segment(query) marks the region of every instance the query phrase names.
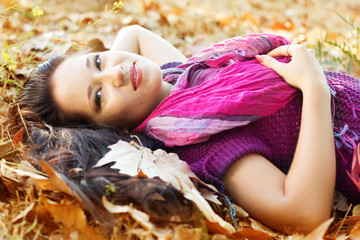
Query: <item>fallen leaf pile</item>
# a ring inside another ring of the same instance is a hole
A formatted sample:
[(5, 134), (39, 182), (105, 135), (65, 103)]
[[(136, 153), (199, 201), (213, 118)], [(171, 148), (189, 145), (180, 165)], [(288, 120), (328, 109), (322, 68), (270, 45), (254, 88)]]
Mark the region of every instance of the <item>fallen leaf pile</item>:
[[(42, 169), (35, 169), (29, 162), (24, 152), (28, 146), (23, 146), (23, 135), (27, 134), (25, 128), (15, 135), (11, 135), (6, 123), (9, 118), (8, 109), (15, 100), (27, 76), (33, 67), (52, 56), (60, 54), (77, 54), (88, 51), (103, 51), (109, 49), (119, 29), (127, 25), (139, 24), (166, 38), (188, 57), (213, 43), (227, 38), (254, 32), (262, 32), (280, 34), (297, 43), (303, 43), (315, 49), (318, 57), (325, 67), (331, 70), (345, 71), (355, 69), (352, 73), (360, 75), (354, 64), (360, 55), (360, 29), (360, 2), (351, 0), (245, 0), (222, 0), (177, 1), (167, 0), (124, 0), (121, 8), (116, 8), (116, 0), (0, 0), (0, 122), (1, 126), (0, 155), (0, 239), (188, 239), (210, 239), (214, 240), (237, 239), (347, 239), (360, 239), (360, 206), (349, 206), (344, 197), (337, 193), (334, 199), (334, 217), (324, 223), (308, 235), (278, 233), (268, 228), (252, 218), (238, 206), (209, 186), (201, 182), (177, 156), (160, 150), (152, 151), (134, 143), (120, 142), (112, 146), (112, 150), (100, 161), (95, 169), (108, 164), (115, 172), (132, 176), (139, 184), (153, 178), (156, 184), (163, 182), (166, 188), (170, 186), (181, 193), (185, 200), (178, 202), (183, 209), (172, 209), (182, 213), (172, 218), (157, 222), (151, 212), (134, 204), (120, 204), (110, 199), (117, 191), (111, 184), (105, 187), (100, 203), (93, 202), (91, 196), (87, 196), (78, 185), (45, 162), (40, 163)], [(326, 42), (330, 39), (356, 58), (345, 66), (338, 63), (344, 59), (340, 49)], [(148, 197), (155, 202), (167, 202), (160, 194), (153, 194)], [(192, 221), (183, 222), (175, 220), (184, 219), (190, 216)]]

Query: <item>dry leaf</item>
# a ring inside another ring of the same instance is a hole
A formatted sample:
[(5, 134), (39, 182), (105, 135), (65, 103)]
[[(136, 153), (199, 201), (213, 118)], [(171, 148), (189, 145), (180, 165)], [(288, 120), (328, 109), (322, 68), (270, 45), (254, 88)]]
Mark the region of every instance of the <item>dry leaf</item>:
[(338, 228), (341, 225), (349, 225), (347, 226), (355, 225), (356, 223), (360, 221), (360, 216), (348, 216), (345, 220), (343, 219), (335, 224), (331, 227), (330, 231), (334, 231), (333, 230)]
[(37, 203), (34, 208), (27, 214), (26, 219), (29, 222), (34, 222), (36, 218), (39, 223), (44, 225), (43, 226), (42, 231), (48, 234), (50, 234), (56, 230), (60, 229), (59, 228), (59, 226), (54, 220), (54, 219), (46, 207), (42, 205), (43, 206), (39, 206)]
[(12, 141), (10, 140), (6, 140), (8, 141), (1, 141), (0, 144), (0, 158), (2, 158), (12, 153), (13, 152), (13, 148)]
[(265, 232), (269, 235), (273, 237), (279, 236), (278, 235), (278, 233), (258, 221), (254, 219), (250, 218), (251, 226), (254, 229), (260, 231)]
[(295, 26), (293, 22), (289, 21), (275, 21), (271, 26), (272, 29), (275, 30), (282, 30), (291, 31), (295, 29)]
[(147, 148), (139, 146), (137, 147), (125, 141), (120, 140), (119, 142), (111, 146), (110, 145), (111, 151), (106, 154), (95, 166), (96, 167), (110, 163), (114, 163), (110, 168), (118, 169), (120, 173), (127, 174), (131, 176), (137, 176), (140, 171), (150, 178), (158, 177), (165, 182), (169, 183), (183, 193), (184, 197), (194, 202), (204, 215), (207, 220), (219, 224), (226, 232), (231, 233), (235, 232), (234, 227), (216, 214), (206, 200), (201, 195), (194, 185), (190, 178), (193, 178), (200, 182), (200, 181), (192, 171), (186, 162), (180, 160), (176, 154), (172, 153), (168, 154), (164, 150), (158, 149), (154, 152)]
[(90, 51), (88, 52), (100, 52), (110, 50), (108, 49), (104, 46), (103, 40), (102, 42), (101, 40), (97, 38), (89, 40), (86, 44), (86, 48)]
[(331, 218), (329, 219), (320, 225), (315, 229), (303, 238), (302, 240), (322, 240), (329, 227), (334, 220), (334, 218)]
[[(46, 163), (42, 161), (40, 161), (40, 165), (41, 167), (48, 176), (52, 186), (51, 187), (50, 186), (51, 190), (55, 190), (66, 193), (71, 196), (75, 196), (75, 194), (73, 192), (68, 186), (61, 178), (58, 174), (51, 166)], [(43, 184), (46, 183), (45, 185), (48, 184), (48, 181), (38, 181)]]
[(14, 6), (19, 5), (19, 1), (15, 0), (0, 0), (0, 2), (4, 7), (6, 9)]
[(349, 235), (350, 236), (350, 240), (356, 240), (360, 239), (360, 222), (357, 222), (353, 228), (352, 229)]
[(43, 198), (42, 202), (47, 210), (50, 212), (55, 221), (60, 222), (63, 226), (64, 230), (66, 231), (68, 235), (77, 236), (75, 239), (86, 239), (99, 240), (103, 240), (103, 237), (92, 228), (87, 225), (86, 216), (83, 210), (77, 206), (64, 204), (55, 203)]
[(352, 216), (360, 216), (360, 204), (355, 206), (354, 207), (352, 211)]
[(268, 240), (273, 239), (271, 236), (264, 232), (250, 228), (245, 228), (233, 234), (233, 237), (238, 238), (252, 240)]
[(224, 227), (220, 225), (220, 223), (212, 221), (205, 221), (206, 223), (206, 227), (209, 233), (219, 233), (229, 237), (233, 236), (230, 234), (234, 234), (236, 232), (234, 231), (230, 232), (225, 229), (224, 228)]
[(15, 148), (20, 148), (22, 146), (23, 140), (23, 136), (24, 130), (22, 127), (15, 135), (13, 138), (13, 144)]
[(195, 228), (188, 226), (184, 225), (180, 225), (180, 226), (175, 227), (174, 232), (174, 239), (179, 240), (198, 240), (202, 239), (202, 229), (200, 228)]
[(5, 160), (3, 159), (0, 164), (0, 176), (2, 180), (2, 182), (10, 193), (15, 194), (17, 189), (18, 190), (24, 190), (24, 189), (34, 185), (35, 183), (33, 179), (34, 178), (44, 179), (45, 177), (36, 173), (28, 162), (23, 161), (19, 164), (18, 164), (16, 169), (14, 166), (8, 166)]
[(241, 17), (242, 22), (250, 22), (252, 24), (257, 24), (258, 22), (257, 20), (252, 13), (248, 12), (245, 12), (242, 17), (242, 19)]
[(215, 191), (217, 191), (216, 188), (211, 185), (203, 183), (191, 170), (187, 163), (179, 159), (176, 153), (166, 153), (164, 150), (160, 149), (153, 151), (147, 148), (140, 146), (135, 146), (137, 143), (130, 143), (120, 140), (119, 142), (109, 147), (111, 150), (103, 158), (99, 160), (95, 167), (102, 166), (109, 163), (114, 163), (110, 168), (118, 169), (120, 173), (127, 174), (131, 176), (137, 176), (140, 171), (149, 178), (158, 177), (162, 180), (169, 183), (177, 189), (181, 191), (181, 187), (185, 184), (191, 187), (195, 187), (190, 179), (196, 179), (196, 181), (205, 185)]
[(29, 212), (32, 211), (35, 205), (35, 202), (31, 204), (24, 210), (19, 214), (11, 221), (13, 225), (15, 223), (16, 223), (20, 220), (26, 217)]
[(148, 230), (160, 239), (165, 239), (170, 236), (172, 232), (170, 229), (162, 228), (158, 227), (152, 223), (151, 223), (149, 215), (128, 205), (118, 206), (120, 205), (115, 205), (110, 202), (105, 198), (107, 197), (103, 197), (102, 200), (104, 206), (109, 212), (114, 213), (127, 213), (131, 215), (137, 222)]
[[(7, 174), (8, 175), (3, 175), (5, 176), (12, 179), (17, 180), (21, 178), (19, 177), (30, 177), (34, 179), (37, 179), (44, 180), (49, 178), (46, 178), (46, 177), (35, 172), (36, 171), (28, 162), (24, 161), (21, 162), (18, 167), (20, 167), (18, 169), (8, 166), (4, 160), (2, 160), (1, 163), (1, 168), (2, 170), (6, 170)], [(11, 172), (16, 173), (12, 175), (12, 177), (8, 174)]]

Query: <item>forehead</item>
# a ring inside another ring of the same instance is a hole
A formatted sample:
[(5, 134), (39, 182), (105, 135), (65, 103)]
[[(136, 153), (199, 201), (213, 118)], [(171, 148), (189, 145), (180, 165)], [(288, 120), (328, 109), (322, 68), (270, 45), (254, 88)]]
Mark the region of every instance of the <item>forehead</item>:
[(54, 99), (56, 103), (65, 113), (70, 113), (85, 114), (87, 113), (86, 109), (88, 108), (87, 97), (87, 89), (89, 82), (90, 77), (89, 72), (86, 67), (86, 61), (87, 55), (82, 55), (80, 56), (70, 57), (60, 64), (55, 71), (51, 79), (52, 92)]

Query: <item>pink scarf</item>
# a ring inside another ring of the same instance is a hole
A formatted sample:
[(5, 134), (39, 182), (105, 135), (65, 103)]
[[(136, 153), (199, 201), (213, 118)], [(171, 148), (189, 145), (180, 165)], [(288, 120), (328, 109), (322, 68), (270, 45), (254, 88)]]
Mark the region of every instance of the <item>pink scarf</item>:
[[(290, 44), (284, 37), (268, 34), (251, 34), (245, 36), (233, 38), (213, 45), (197, 54), (184, 64), (177, 67), (183, 72), (172, 74), (165, 77), (165, 81), (177, 80), (169, 95), (148, 117), (143, 123), (133, 131), (138, 132), (143, 132), (163, 142), (168, 146), (181, 146), (206, 141), (211, 136), (222, 131), (245, 125), (262, 117), (273, 114), (287, 104), (296, 95), (296, 90), (289, 85), (275, 72), (259, 63), (253, 56), (260, 54), (264, 54), (279, 46)], [(290, 57), (280, 57), (278, 61), (288, 62)]]

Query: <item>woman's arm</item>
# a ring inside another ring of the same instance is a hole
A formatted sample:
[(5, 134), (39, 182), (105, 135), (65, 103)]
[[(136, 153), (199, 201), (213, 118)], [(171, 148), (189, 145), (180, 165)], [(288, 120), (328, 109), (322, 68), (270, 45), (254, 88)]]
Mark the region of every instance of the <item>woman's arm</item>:
[(283, 64), (268, 56), (257, 56), (259, 61), (278, 72), (289, 84), (300, 89), (303, 94), (303, 101), (300, 133), (296, 149), (291, 167), (287, 175), (284, 174), (262, 156), (254, 154), (245, 156), (230, 167), (223, 180), (226, 188), (234, 199), (254, 217), (271, 227), (281, 231), (285, 230), (307, 232), (311, 230), (330, 217), (335, 184), (335, 152), (331, 113), (330, 93), (322, 70), (313, 53), (300, 45), (291, 45), (289, 49), (287, 46), (280, 47), (269, 53), (270, 56), (289, 55), (293, 57), (291, 63)]
[(142, 27), (137, 25), (132, 26), (124, 27), (119, 32), (110, 49), (111, 50), (119, 50), (126, 51), (141, 55), (151, 60), (160, 66), (166, 63), (171, 62), (184, 62), (188, 59), (184, 55), (171, 44), (167, 41), (154, 33)]

